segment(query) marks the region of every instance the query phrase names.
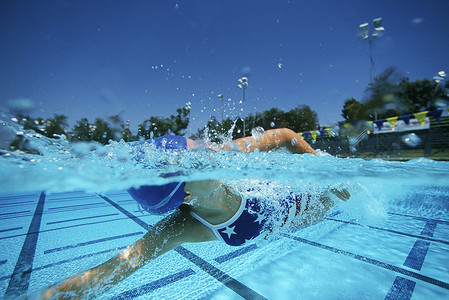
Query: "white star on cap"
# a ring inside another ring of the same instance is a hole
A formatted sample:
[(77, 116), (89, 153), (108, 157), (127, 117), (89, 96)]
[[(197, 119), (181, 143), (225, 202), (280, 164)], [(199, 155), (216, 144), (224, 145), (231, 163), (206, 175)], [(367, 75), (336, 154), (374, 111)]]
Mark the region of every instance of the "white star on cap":
[(230, 238), (232, 234), (236, 234), (236, 232), (234, 230), (236, 226), (232, 226), (234, 227), (227, 227), (225, 228), (227, 229), (222, 232), (225, 233), (229, 236), (227, 237)]
[(261, 223), (264, 219), (264, 215), (260, 214), (259, 215), (258, 213), (257, 218), (254, 222), (258, 222), (260, 225)]

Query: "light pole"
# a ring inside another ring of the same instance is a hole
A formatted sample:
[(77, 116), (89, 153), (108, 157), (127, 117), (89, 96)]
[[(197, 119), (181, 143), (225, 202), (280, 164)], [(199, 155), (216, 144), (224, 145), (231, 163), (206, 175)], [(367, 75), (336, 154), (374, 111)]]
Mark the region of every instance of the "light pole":
[[(365, 23), (359, 25), (359, 29), (360, 35), (363, 40), (367, 40), (369, 44), (370, 58), (371, 65), (370, 70), (370, 84), (373, 88), (373, 71), (375, 63), (373, 58), (372, 51), (372, 46), (373, 40), (379, 37), (383, 34), (385, 30), (382, 26), (382, 18), (380, 17), (373, 19), (372, 24), (373, 28), (370, 28), (369, 23), (365, 22)], [(376, 153), (378, 153), (378, 147), (379, 149), (378, 140), (378, 133), (376, 136)], [(375, 110), (375, 121), (377, 121), (377, 110)]]
[(221, 120), (223, 123), (223, 96), (224, 98), (223, 94), (219, 94), (218, 93), (217, 98), (221, 98)]
[(379, 18), (373, 19), (372, 24), (374, 28), (374, 29), (370, 28), (368, 23), (367, 22), (359, 25), (360, 35), (363, 40), (367, 40), (369, 44), (370, 58), (371, 65), (370, 72), (370, 82), (372, 86), (373, 84), (373, 73), (374, 65), (375, 65), (372, 53), (372, 44), (373, 40), (379, 37), (383, 34), (385, 30), (382, 26), (382, 19), (380, 16)]
[[(248, 81), (247, 77), (243, 77), (237, 80), (238, 84), (237, 87), (241, 89), (242, 89), (243, 93), (242, 106), (245, 102), (245, 91), (248, 86)], [(245, 120), (246, 119), (242, 118), (243, 122), (243, 136), (245, 136), (245, 129), (246, 131), (245, 124)]]

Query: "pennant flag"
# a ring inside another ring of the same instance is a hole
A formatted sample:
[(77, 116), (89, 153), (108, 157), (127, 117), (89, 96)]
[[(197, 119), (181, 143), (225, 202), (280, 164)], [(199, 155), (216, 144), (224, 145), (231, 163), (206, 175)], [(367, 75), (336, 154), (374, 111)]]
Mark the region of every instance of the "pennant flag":
[(379, 121), (374, 121), (374, 122), (377, 126), (379, 131), (381, 131), (381, 130), (383, 126), (383, 122), (386, 120), (377, 120)]
[(446, 109), (449, 114), (449, 107), (446, 108)]
[(331, 132), (331, 128), (326, 128), (325, 130), (330, 138), (331, 136), (332, 138)]
[(303, 133), (299, 133), (297, 134), (301, 137), (303, 137)]
[(306, 141), (308, 140), (310, 132), (305, 132), (303, 133)]
[(398, 117), (397, 116), (395, 117), (391, 117), (386, 119), (391, 126), (392, 126), (392, 130), (394, 131)]
[(427, 115), (427, 111), (425, 111), (423, 112), (414, 113), (413, 115), (417, 120), (418, 118), (418, 120), (422, 127), (424, 125), (425, 119)]
[(323, 140), (324, 136), (325, 130), (320, 130), (319, 133), (320, 131), (320, 135)]
[(429, 112), (435, 120), (439, 123), (440, 121), (441, 115), (443, 111), (441, 110), (434, 110), (436, 111), (431, 111)]
[(410, 119), (412, 115), (410, 114), (406, 115), (399, 117), (404, 121), (406, 125), (409, 125)]
[(343, 126), (344, 128), (348, 128), (352, 125), (349, 123), (344, 123)]
[(314, 142), (316, 141), (317, 135), (316, 131), (311, 131), (310, 133)]

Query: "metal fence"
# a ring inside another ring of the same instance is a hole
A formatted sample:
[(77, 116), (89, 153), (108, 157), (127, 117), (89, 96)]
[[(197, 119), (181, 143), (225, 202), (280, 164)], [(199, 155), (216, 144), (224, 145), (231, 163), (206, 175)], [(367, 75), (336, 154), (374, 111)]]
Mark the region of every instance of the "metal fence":
[(449, 160), (449, 116), (441, 117), (439, 122), (430, 117), (430, 129), (407, 131), (376, 134), (359, 134), (361, 132), (349, 134), (341, 134), (337, 137), (319, 138), (311, 145), (316, 149), (322, 150), (332, 155), (340, 157), (380, 158), (398, 160), (407, 160), (422, 157), (438, 160)]

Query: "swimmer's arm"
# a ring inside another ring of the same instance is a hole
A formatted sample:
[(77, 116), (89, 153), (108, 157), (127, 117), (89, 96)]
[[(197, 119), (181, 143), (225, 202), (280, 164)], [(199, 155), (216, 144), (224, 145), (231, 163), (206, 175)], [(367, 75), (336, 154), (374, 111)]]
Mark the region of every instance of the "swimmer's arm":
[(343, 201), (347, 201), (351, 196), (350, 192), (345, 188), (331, 188), (327, 191), (326, 191), (320, 195), (319, 201), (321, 205), (317, 203), (312, 203), (307, 211), (303, 212), (302, 216), (299, 220), (294, 220), (290, 226), (291, 229), (298, 229), (304, 227), (309, 226), (316, 223), (323, 218), (330, 209), (334, 206), (334, 201), (330, 198), (330, 193), (334, 194), (338, 198)]
[[(289, 129), (285, 128), (277, 129), (269, 130), (265, 131), (263, 135), (257, 140), (252, 137), (246, 137), (234, 140), (234, 144), (237, 145), (239, 152), (252, 152), (256, 149), (259, 149), (259, 151), (266, 152), (278, 149), (278, 148), (285, 147), (292, 153), (302, 154), (307, 153), (316, 154), (315, 150), (304, 140), (297, 134), (293, 131)], [(231, 147), (225, 146), (225, 150), (235, 150)]]
[(77, 297), (85, 296), (91, 291), (100, 294), (105, 292), (121, 281), (129, 276), (150, 261), (184, 243), (191, 242), (203, 242), (217, 239), (212, 231), (191, 216), (189, 212), (178, 209), (176, 212), (157, 223), (139, 240), (106, 262), (98, 266), (83, 272), (74, 275), (62, 282), (53, 285), (42, 291), (41, 296), (44, 299), (55, 297)]

